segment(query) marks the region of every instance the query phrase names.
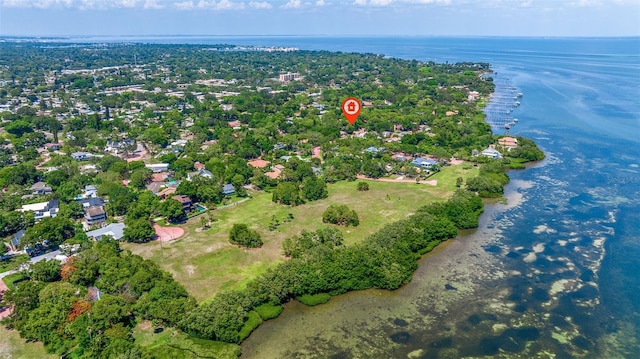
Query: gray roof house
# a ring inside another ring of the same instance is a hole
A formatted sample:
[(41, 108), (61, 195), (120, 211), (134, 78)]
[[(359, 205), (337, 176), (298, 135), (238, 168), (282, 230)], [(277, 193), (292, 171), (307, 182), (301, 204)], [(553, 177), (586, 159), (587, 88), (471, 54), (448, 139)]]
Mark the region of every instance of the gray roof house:
[(225, 195), (231, 195), (235, 193), (235, 189), (233, 185), (231, 184), (225, 184), (222, 189), (222, 193)]
[(110, 236), (117, 240), (119, 240), (124, 236), (124, 232), (125, 224), (121, 223), (112, 223), (102, 228), (87, 232), (86, 233), (87, 236), (96, 240), (100, 240), (104, 235)]
[(50, 187), (45, 183), (41, 181), (34, 183), (29, 189), (31, 190), (33, 195), (44, 195), (53, 193), (52, 188)]
[(418, 157), (411, 162), (412, 165), (425, 169), (429, 169), (430, 168), (434, 165), (438, 163), (437, 161), (430, 159), (419, 157)]
[(497, 159), (498, 159), (502, 158), (502, 154), (500, 152), (493, 148), (487, 148), (481, 152), (481, 155), (492, 158)]

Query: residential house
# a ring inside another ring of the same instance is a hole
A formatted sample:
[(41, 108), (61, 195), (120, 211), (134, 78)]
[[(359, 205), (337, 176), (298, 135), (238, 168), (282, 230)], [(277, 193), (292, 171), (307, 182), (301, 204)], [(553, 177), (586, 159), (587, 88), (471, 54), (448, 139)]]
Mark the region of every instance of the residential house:
[(86, 221), (87, 225), (91, 226), (105, 222), (107, 218), (106, 213), (102, 206), (91, 206), (85, 209), (85, 215), (84, 217)]
[(367, 148), (366, 147), (365, 151), (374, 155), (381, 153), (385, 151), (385, 148), (383, 147), (379, 147), (371, 146)]
[(47, 143), (44, 145), (45, 149), (52, 151), (55, 151), (60, 149), (60, 144), (56, 143)]
[(13, 251), (17, 251), (19, 249), (21, 238), (25, 235), (26, 231), (23, 229), (13, 234), (15, 235), (11, 238), (10, 245), (10, 246)]
[(412, 157), (407, 155), (404, 154), (406, 153), (398, 152), (400, 153), (396, 153), (391, 156), (392, 159), (399, 162), (406, 162), (412, 159)]
[(116, 154), (122, 151), (127, 149), (127, 147), (131, 148), (135, 145), (135, 141), (131, 139), (125, 139), (121, 140), (115, 141), (108, 140), (105, 149), (106, 152), (111, 152)]
[(284, 166), (279, 164), (272, 167), (272, 171), (264, 173), (266, 174), (264, 175), (272, 179), (277, 179), (285, 168)]
[(125, 224), (121, 223), (111, 223), (111, 224), (96, 230), (86, 232), (86, 234), (89, 238), (93, 238), (95, 240), (100, 240), (104, 236), (110, 236), (116, 240), (120, 240), (124, 236), (124, 232)]
[(53, 193), (53, 192), (52, 188), (47, 185), (44, 182), (40, 181), (32, 185), (29, 189), (31, 190), (33, 195), (44, 195)]
[(90, 153), (86, 152), (75, 152), (71, 154), (71, 156), (72, 158), (77, 161), (82, 161), (87, 160), (93, 157), (94, 157), (94, 155)]
[(156, 194), (162, 190), (165, 186), (166, 185), (165, 182), (152, 182), (147, 185), (146, 184), (146, 189), (150, 191), (154, 194)]
[(235, 189), (233, 185), (231, 184), (225, 184), (222, 189), (222, 193), (226, 196), (227, 196), (231, 195), (235, 193)]
[(24, 205), (18, 211), (24, 212), (29, 211), (33, 211), (34, 215), (35, 223), (45, 218), (55, 218), (59, 210), (59, 202), (56, 198), (47, 202), (43, 202), (39, 203)]
[(492, 158), (497, 159), (503, 158), (502, 157), (501, 153), (494, 148), (488, 147), (488, 148), (482, 151), (481, 154), (481, 155)]
[(187, 212), (186, 213), (190, 212), (193, 207), (193, 205), (192, 201), (189, 196), (181, 195), (176, 195), (170, 198), (176, 200), (181, 203), (183, 207), (183, 211)]
[(257, 159), (253, 159), (248, 161), (247, 164), (255, 168), (263, 168), (267, 167), (270, 163), (269, 161), (263, 160), (259, 158)]
[(177, 188), (178, 187), (172, 186), (168, 186), (170, 187), (166, 187), (160, 191), (156, 193), (157, 196), (163, 199), (165, 199), (172, 195), (176, 192)]
[(518, 144), (518, 142), (517, 138), (507, 136), (502, 138), (498, 139), (498, 143), (499, 145), (504, 147), (509, 151), (514, 148), (517, 148)]
[(187, 180), (192, 181), (195, 177), (200, 176), (210, 179), (213, 178), (213, 174), (209, 171), (203, 168), (197, 171), (188, 173), (187, 176)]
[(155, 173), (164, 172), (168, 171), (169, 167), (169, 164), (163, 163), (160, 163), (156, 164), (146, 164), (145, 167), (152, 170)]
[(158, 173), (153, 173), (151, 177), (151, 181), (154, 182), (164, 182), (172, 178), (172, 173), (170, 172), (160, 172)]
[(99, 197), (89, 197), (91, 198), (86, 198), (78, 200), (76, 201), (78, 202), (82, 205), (85, 210), (90, 207), (94, 207), (97, 206), (102, 207), (106, 204), (105, 203), (103, 199)]
[(98, 196), (97, 193), (97, 187), (94, 185), (86, 185), (84, 188), (84, 190), (82, 196), (84, 198), (95, 198)]
[(417, 157), (410, 163), (413, 165), (420, 168), (425, 169), (429, 169), (433, 166), (437, 164), (438, 162), (432, 159), (425, 158), (421, 157)]

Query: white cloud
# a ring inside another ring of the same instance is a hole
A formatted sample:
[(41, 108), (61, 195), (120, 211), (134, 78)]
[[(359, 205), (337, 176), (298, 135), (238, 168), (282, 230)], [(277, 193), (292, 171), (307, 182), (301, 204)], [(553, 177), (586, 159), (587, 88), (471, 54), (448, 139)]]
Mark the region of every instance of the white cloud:
[(194, 8), (195, 7), (193, 1), (182, 1), (184, 2), (180, 2), (174, 3), (174, 6), (179, 10), (189, 10)]
[(281, 6), (283, 8), (298, 8), (302, 7), (302, 3), (301, 0), (289, 0), (289, 1)]
[(265, 1), (260, 2), (252, 1), (249, 4), (250, 7), (258, 9), (271, 9), (272, 7), (273, 6), (269, 3)]
[(212, 0), (200, 0), (196, 2), (192, 1), (187, 1), (177, 2), (173, 4), (177, 9), (182, 10), (202, 9), (209, 10), (225, 10), (244, 9), (245, 6), (243, 2), (235, 2), (228, 0), (222, 0), (218, 1)]
[(318, 0), (315, 5), (320, 7), (326, 5), (326, 2), (323, 0)]
[(143, 6), (144, 9), (163, 9), (165, 6), (162, 4), (160, 4), (156, 1), (158, 0), (146, 0)]

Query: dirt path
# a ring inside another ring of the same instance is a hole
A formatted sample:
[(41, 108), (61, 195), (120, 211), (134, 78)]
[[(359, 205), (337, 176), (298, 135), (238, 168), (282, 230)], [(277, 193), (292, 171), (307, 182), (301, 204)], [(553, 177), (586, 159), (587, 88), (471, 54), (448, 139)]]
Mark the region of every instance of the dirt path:
[(415, 180), (411, 179), (404, 179), (403, 175), (395, 179), (389, 178), (381, 178), (375, 179), (371, 178), (361, 175), (357, 175), (356, 178), (361, 179), (375, 181), (385, 182), (406, 183), (429, 184), (427, 185), (437, 186), (438, 182), (437, 180), (430, 180), (424, 181), (424, 180), (416, 182)]

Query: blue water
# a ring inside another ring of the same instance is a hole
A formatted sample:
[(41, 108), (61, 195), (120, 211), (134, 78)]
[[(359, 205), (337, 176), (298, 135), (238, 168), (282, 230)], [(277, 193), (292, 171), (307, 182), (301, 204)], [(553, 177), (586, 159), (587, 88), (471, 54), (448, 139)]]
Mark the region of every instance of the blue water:
[[(391, 294), (375, 291), (351, 294), (314, 308), (300, 308), (293, 304), (278, 319), (263, 324), (242, 347), (246, 357), (406, 357), (410, 353), (416, 357), (507, 356), (530, 357), (539, 356), (607, 358), (611, 357), (640, 358), (640, 38), (539, 39), (535, 38), (393, 38), (227, 37), (223, 38), (168, 38), (143, 40), (149, 42), (231, 43), (241, 45), (294, 46), (301, 49), (377, 53), (395, 57), (442, 62), (479, 61), (491, 63), (499, 78), (524, 94), (512, 115), (520, 120), (509, 132), (533, 138), (547, 154), (545, 161), (524, 171), (511, 171), (512, 184), (506, 188), (511, 206), (488, 208), (479, 229), (423, 261), (411, 284)], [(449, 283), (436, 291), (425, 285), (436, 276), (427, 268), (442, 255), (454, 256), (453, 249), (467, 251), (475, 243), (483, 243), (484, 251), (466, 257), (483, 259), (476, 270), (464, 272), (467, 259), (456, 259), (462, 275), (454, 268), (440, 276)], [(459, 295), (447, 301), (444, 310), (434, 303), (459, 291)], [(365, 317), (346, 317), (367, 305)], [(467, 282), (468, 290), (452, 281)], [(266, 349), (269, 342), (279, 348)]]

